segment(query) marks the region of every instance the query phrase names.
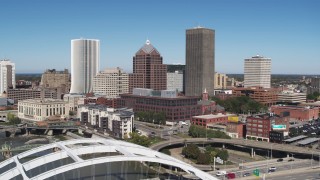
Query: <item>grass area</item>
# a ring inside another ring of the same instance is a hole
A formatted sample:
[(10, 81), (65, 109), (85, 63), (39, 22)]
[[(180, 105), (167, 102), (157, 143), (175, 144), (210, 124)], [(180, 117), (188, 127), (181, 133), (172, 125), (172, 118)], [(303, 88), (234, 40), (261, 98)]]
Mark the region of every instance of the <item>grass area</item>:
[(193, 138), (187, 134), (181, 133), (179, 133), (176, 135), (182, 138)]
[(73, 132), (72, 133), (82, 137), (84, 137), (84, 134), (81, 134), (77, 131)]
[[(155, 129), (159, 129), (159, 125), (154, 124), (156, 125), (151, 124), (153, 125), (145, 125), (147, 126)], [(160, 125), (160, 129), (163, 129), (162, 125)]]
[(150, 146), (157, 143), (164, 141), (164, 139), (162, 139), (159, 137), (154, 137), (150, 138), (151, 142), (149, 146)]
[(56, 135), (58, 136), (53, 136), (60, 141), (64, 141), (68, 139), (66, 138), (62, 135)]

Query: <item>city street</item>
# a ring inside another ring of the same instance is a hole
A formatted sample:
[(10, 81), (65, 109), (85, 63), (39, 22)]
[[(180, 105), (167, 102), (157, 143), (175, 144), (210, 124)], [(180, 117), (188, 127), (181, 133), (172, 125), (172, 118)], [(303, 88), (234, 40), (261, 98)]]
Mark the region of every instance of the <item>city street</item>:
[[(276, 160), (273, 160), (269, 162), (265, 161), (261, 161), (249, 163), (245, 163), (244, 165), (244, 169), (242, 170), (228, 169), (226, 169), (227, 172), (231, 172), (235, 173), (237, 178), (243, 177), (243, 174), (248, 173), (251, 175), (247, 178), (253, 177), (253, 170), (258, 169), (259, 169), (260, 175), (265, 174), (269, 175), (278, 174), (279, 172), (283, 172), (287, 171), (288, 173), (289, 174), (298, 170), (302, 168), (307, 168), (311, 169), (311, 161), (309, 160), (305, 160), (295, 159), (295, 161), (288, 162), (288, 159), (284, 159), (284, 161), (282, 162), (276, 162)], [(319, 162), (317, 161), (312, 161), (312, 167), (318, 167)], [(271, 167), (275, 167), (276, 168), (275, 172), (268, 173), (268, 169)], [(210, 173), (214, 175), (215, 175), (217, 171)], [(223, 179), (223, 176), (218, 178)], [(318, 170), (320, 174), (320, 169), (318, 169)], [(223, 170), (225, 169), (221, 169), (219, 170)]]

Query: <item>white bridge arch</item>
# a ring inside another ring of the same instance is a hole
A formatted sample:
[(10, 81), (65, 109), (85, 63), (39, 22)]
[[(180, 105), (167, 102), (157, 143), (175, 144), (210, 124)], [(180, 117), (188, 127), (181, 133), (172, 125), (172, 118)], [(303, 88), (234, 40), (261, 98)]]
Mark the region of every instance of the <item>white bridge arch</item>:
[[(38, 147), (20, 154), (0, 163), (0, 170), (5, 167), (15, 162), (15, 166), (8, 170), (0, 174), (0, 179), (10, 179), (20, 175), (27, 180), (39, 180), (49, 178), (62, 173), (88, 166), (112, 162), (124, 162), (128, 161), (153, 162), (177, 167), (204, 180), (215, 180), (216, 178), (192, 166), (172, 157), (145, 147), (122, 141), (107, 139), (79, 139), (75, 140), (71, 140), (58, 142)], [(74, 162), (54, 168), (54, 169), (44, 172), (32, 177), (28, 177), (26, 172), (40, 166), (54, 161), (63, 159), (68, 157), (72, 158)], [(59, 149), (58, 151), (49, 153), (49, 154), (33, 159), (24, 163), (20, 163), (20, 159), (27, 157), (33, 154), (48, 150), (54, 149), (55, 148)], [(108, 156), (88, 159), (85, 160), (78, 156), (86, 154), (101, 153), (109, 153), (113, 152), (121, 154), (121, 155)], [(85, 144), (88, 146), (81, 146)]]

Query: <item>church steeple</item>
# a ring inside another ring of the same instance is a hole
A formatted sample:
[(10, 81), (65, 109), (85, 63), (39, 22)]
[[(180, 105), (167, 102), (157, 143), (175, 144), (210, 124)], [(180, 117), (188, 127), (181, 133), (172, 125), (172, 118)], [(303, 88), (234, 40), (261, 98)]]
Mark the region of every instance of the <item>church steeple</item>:
[(208, 101), (209, 97), (208, 99), (208, 94), (206, 90), (206, 87), (204, 91), (202, 94), (202, 101)]

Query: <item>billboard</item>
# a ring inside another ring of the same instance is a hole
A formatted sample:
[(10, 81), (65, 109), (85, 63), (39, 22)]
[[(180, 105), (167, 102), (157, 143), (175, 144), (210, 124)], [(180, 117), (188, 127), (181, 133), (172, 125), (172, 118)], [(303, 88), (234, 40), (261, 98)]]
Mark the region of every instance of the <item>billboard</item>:
[(272, 125), (272, 129), (275, 130), (285, 130), (286, 129), (286, 125)]
[(238, 123), (239, 121), (239, 117), (237, 116), (228, 116), (228, 122), (233, 122)]

